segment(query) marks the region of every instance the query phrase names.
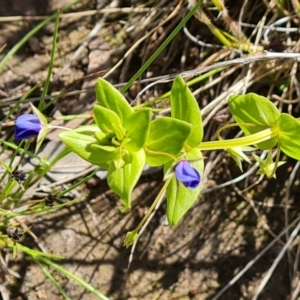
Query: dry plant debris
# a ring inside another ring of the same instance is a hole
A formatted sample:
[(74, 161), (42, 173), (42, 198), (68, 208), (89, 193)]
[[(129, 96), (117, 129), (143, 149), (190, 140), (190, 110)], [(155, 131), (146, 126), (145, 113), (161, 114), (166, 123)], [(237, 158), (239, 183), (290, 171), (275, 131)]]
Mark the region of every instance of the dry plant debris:
[[(176, 228), (164, 226), (164, 206), (160, 208), (144, 232), (135, 250), (129, 271), (126, 271), (130, 252), (122, 247), (124, 233), (136, 224), (153, 198), (153, 193), (158, 187), (159, 172), (144, 178), (137, 188), (132, 211), (124, 215), (114, 206), (117, 200), (108, 190), (105, 182), (97, 180), (78, 191), (87, 199), (55, 214), (31, 220), (22, 220), (23, 228), (33, 234), (23, 242), (44, 250), (65, 256), (64, 266), (91, 283), (102, 292), (114, 299), (256, 299), (261, 290), (260, 299), (299, 299), (299, 240), (296, 236), (299, 230), (295, 223), (299, 224), (298, 209), (299, 180), (297, 175), (299, 164), (289, 159), (275, 179), (267, 180), (256, 174), (257, 165), (245, 166), (247, 173), (241, 174), (226, 154), (215, 151), (208, 154), (206, 161), (205, 188), (199, 201)], [(170, 90), (168, 75), (190, 71), (185, 78), (192, 78), (205, 67), (224, 62), (221, 70), (211, 73), (202, 81), (192, 87), (203, 113), (207, 141), (216, 138), (213, 134), (222, 123), (231, 122), (227, 107), (228, 96), (252, 91), (269, 98), (283, 111), (299, 116), (299, 60), (278, 58), (248, 61), (250, 56), (260, 55), (265, 50), (292, 56), (299, 51), (299, 3), (295, 1), (274, 1), (234, 1), (206, 1), (200, 14), (189, 21), (186, 26), (166, 48), (138, 82), (129, 89), (128, 96), (132, 101), (146, 102)], [(154, 52), (180, 21), (187, 8), (185, 1), (151, 1), (151, 6), (145, 5), (145, 1), (121, 1), (118, 7), (105, 7), (97, 11), (96, 4), (83, 1), (73, 11), (62, 15), (50, 99), (65, 88), (65, 96), (49, 108), (49, 116), (56, 111), (63, 113), (85, 113), (93, 101), (93, 80), (99, 76), (107, 77), (112, 82), (118, 84), (125, 83)], [(52, 40), (53, 28), (50, 24), (22, 48), (0, 72), (0, 114), (2, 119), (13, 104), (34, 85), (42, 82), (46, 77)], [(10, 253), (1, 252), (0, 292), (3, 299), (63, 299), (54, 286), (45, 279), (40, 269), (20, 256), (13, 261)], [(36, 10), (36, 1), (32, 0), (25, 10), (10, 12), (21, 16), (9, 15), (10, 2), (6, 2), (5, 18), (0, 18), (0, 58), (32, 27), (49, 12)], [(96, 299), (62, 276), (54, 274), (73, 299)], [(238, 42), (226, 47), (218, 40), (217, 31), (229, 32)], [(42, 89), (38, 89), (19, 108), (24, 111), (29, 108), (25, 103), (38, 101)], [(57, 1), (48, 0), (50, 10), (57, 8)], [(161, 77), (165, 76), (161, 84), (150, 85)], [(265, 249), (269, 250), (260, 260), (255, 261)], [(247, 272), (237, 277), (246, 265)], [(10, 133), (1, 131), (3, 138)], [(233, 135), (231, 130), (224, 137)], [(233, 65), (227, 62), (237, 59)], [(270, 277), (268, 283), (263, 280)]]

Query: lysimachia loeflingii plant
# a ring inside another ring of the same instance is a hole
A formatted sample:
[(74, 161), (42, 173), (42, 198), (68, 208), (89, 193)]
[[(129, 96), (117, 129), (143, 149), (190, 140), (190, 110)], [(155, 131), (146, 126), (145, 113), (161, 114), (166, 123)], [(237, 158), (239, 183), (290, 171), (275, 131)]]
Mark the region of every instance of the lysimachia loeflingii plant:
[[(167, 201), (167, 218), (170, 225), (176, 225), (197, 199), (201, 191), (204, 166), (202, 151), (221, 149), (228, 151), (240, 168), (243, 160), (251, 162), (243, 152), (249, 150), (250, 145), (256, 147), (251, 149), (269, 150), (269, 154), (265, 160), (255, 157), (260, 166), (259, 173), (274, 177), (277, 167), (283, 163), (279, 161), (280, 151), (295, 159), (300, 160), (300, 122), (291, 115), (279, 112), (275, 105), (265, 98), (252, 93), (244, 95), (234, 95), (229, 98), (228, 105), (236, 123), (224, 126), (219, 132), (219, 141), (202, 142), (203, 130), (201, 112), (195, 98), (181, 77), (176, 77), (172, 87), (170, 97), (171, 115), (167, 117), (160, 117), (155, 115), (150, 108), (134, 108), (130, 106), (122, 94), (104, 79), (98, 79), (95, 90), (98, 103), (93, 106), (93, 113), (95, 124), (84, 126), (60, 133), (60, 139), (74, 152), (84, 159), (100, 167), (108, 170), (107, 180), (110, 187), (122, 200), (126, 207), (131, 207), (131, 194), (146, 164), (153, 167), (163, 166), (165, 183), (155, 202), (165, 194)], [(49, 126), (42, 115), (35, 109), (36, 116), (21, 116), (16, 122), (16, 138), (21, 140), (38, 134), (38, 142), (42, 140)], [(238, 125), (244, 133), (245, 137), (229, 140), (222, 140), (220, 133), (223, 129)], [(137, 239), (140, 226), (126, 236), (125, 245), (129, 246)], [(277, 155), (275, 161), (271, 160), (273, 147), (277, 147)]]

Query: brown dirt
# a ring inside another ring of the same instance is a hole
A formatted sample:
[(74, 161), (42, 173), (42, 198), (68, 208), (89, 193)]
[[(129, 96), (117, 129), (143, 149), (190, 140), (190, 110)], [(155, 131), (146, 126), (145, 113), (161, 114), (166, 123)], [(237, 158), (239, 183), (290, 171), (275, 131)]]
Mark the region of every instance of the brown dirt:
[[(241, 190), (248, 184), (244, 182), (204, 193), (178, 226), (172, 228), (164, 224), (165, 204), (161, 206), (153, 219), (139, 240), (129, 271), (126, 271), (131, 251), (122, 245), (126, 232), (135, 228), (154, 199), (161, 186), (162, 175), (160, 171), (142, 178), (135, 190), (132, 210), (124, 215), (121, 210), (119, 200), (109, 191), (106, 183), (95, 178), (79, 191), (85, 197), (84, 201), (45, 216), (27, 220), (38, 239), (38, 244), (27, 234), (22, 240), (22, 244), (35, 248), (41, 245), (49, 252), (66, 257), (59, 264), (88, 282), (113, 300), (122, 299), (138, 300), (143, 299), (195, 299), (199, 300), (210, 299), (224, 286), (273, 239), (265, 228), (267, 224), (277, 235), (284, 227), (283, 209), (281, 205), (285, 194), (284, 186), (293, 166), (293, 161), (282, 168), (277, 180), (264, 180), (247, 193), (248, 198), (244, 198), (237, 194), (237, 188)], [(9, 61), (8, 67), (1, 75), (0, 89), (7, 98), (20, 96), (36, 83), (43, 81), (46, 77), (52, 40), (51, 32), (54, 28), (49, 25)], [(18, 279), (5, 273), (5, 285), (10, 293), (10, 300), (26, 299), (30, 300), (47, 299), (56, 300), (63, 299), (55, 287), (43, 274), (38, 266), (21, 254), (14, 260), (6, 253), (10, 268), (22, 276)], [(131, 40), (124, 40), (122, 46), (115, 41), (111, 43), (102, 36), (95, 39), (65, 74), (52, 84), (51, 92), (59, 91), (87, 73), (108, 69), (123, 52), (122, 47)], [(75, 21), (62, 20), (59, 35), (58, 52), (53, 73), (58, 73), (73, 54), (95, 23), (96, 17), (85, 17)], [(282, 244), (278, 243), (235, 284), (219, 299), (251, 299), (254, 291), (281, 249)], [(279, 265), (260, 298), (261, 299), (289, 299), (291, 266), (286, 256)], [(61, 5), (62, 1), (43, 1), (43, 7), (39, 1), (31, 0), (24, 5), (23, 1), (6, 1), (0, 8), (0, 15), (35, 15), (46, 14)], [(0, 23), (1, 32), (0, 45), (7, 44), (7, 50), (36, 23), (27, 21), (21, 24), (17, 22)], [(214, 171), (207, 179), (207, 187), (216, 186), (240, 175), (239, 170), (224, 157), (215, 167)], [(57, 272), (51, 273), (62, 286), (72, 300), (92, 300), (97, 298)], [(65, 99), (52, 109), (72, 113), (88, 108), (94, 97), (90, 94)], [(300, 187), (295, 186), (292, 191), (293, 206), (289, 213), (291, 220), (297, 215), (296, 202)], [(258, 203), (272, 203), (273, 207), (258, 205), (259, 216), (255, 213), (251, 204), (252, 200)], [(86, 88), (92, 86), (93, 81), (80, 81), (71, 88)], [(93, 2), (86, 5), (87, 1), (83, 1), (79, 8), (93, 8)], [(252, 175), (248, 180), (253, 183), (259, 177)], [(133, 69), (137, 68), (138, 61), (133, 59)], [(129, 69), (124, 78), (128, 78), (133, 71)], [(8, 108), (2, 107), (2, 115)], [(118, 80), (116, 74), (111, 80)], [(175, 70), (170, 68), (165, 73)], [(113, 24), (109, 30), (114, 31)]]

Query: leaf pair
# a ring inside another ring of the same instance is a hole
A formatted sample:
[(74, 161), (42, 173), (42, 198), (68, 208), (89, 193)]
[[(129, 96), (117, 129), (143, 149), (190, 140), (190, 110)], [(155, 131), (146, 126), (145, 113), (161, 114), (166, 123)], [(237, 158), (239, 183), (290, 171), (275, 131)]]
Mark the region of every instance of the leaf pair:
[[(203, 136), (203, 128), (201, 114), (197, 101), (181, 77), (177, 77), (174, 81), (171, 91), (171, 116), (172, 118), (186, 122), (190, 127), (190, 131), (187, 136), (185, 132), (186, 139), (185, 142), (186, 146), (181, 149), (181, 156), (185, 159), (189, 160), (191, 164), (199, 173), (202, 179), (204, 168), (204, 163), (200, 149), (195, 148), (201, 143)], [(173, 177), (167, 189), (167, 217), (170, 225), (176, 225), (179, 221), (191, 207), (198, 198), (202, 187), (202, 181), (197, 188), (193, 189), (185, 187), (182, 183), (177, 180), (176, 176)], [(169, 162), (164, 165), (164, 171), (166, 175), (174, 165)]]
[[(111, 189), (122, 198), (125, 205), (129, 207), (131, 203), (131, 193), (139, 178), (146, 162), (152, 166), (164, 165), (165, 172), (168, 173), (176, 161), (182, 158), (194, 160), (190, 164), (203, 176), (203, 163), (202, 154), (196, 147), (200, 144), (203, 134), (201, 115), (197, 102), (183, 80), (179, 76), (174, 82), (171, 93), (171, 117), (161, 117), (151, 122), (151, 110), (146, 108), (135, 112), (127, 102), (123, 95), (105, 80), (99, 78), (96, 84), (96, 96), (99, 103), (92, 108), (96, 124), (81, 127), (70, 131), (66, 131), (60, 134), (61, 140), (73, 151), (86, 160), (101, 167), (108, 169), (108, 183)], [(182, 217), (196, 200), (201, 190), (201, 185), (193, 190), (187, 188), (174, 177), (167, 189), (167, 216), (171, 225), (175, 225)]]
[(278, 132), (277, 136), (270, 139), (257, 145), (260, 149), (265, 150), (271, 149), (278, 143), (281, 150), (287, 155), (295, 159), (300, 160), (300, 139), (299, 135), (300, 129), (300, 122), (292, 116), (288, 114), (279, 112), (275, 105), (266, 98), (252, 93), (250, 93), (245, 95), (231, 96), (228, 103), (231, 112), (235, 120), (240, 126), (244, 133), (248, 135), (256, 133), (265, 129), (272, 128)]
[(66, 131), (60, 134), (61, 140), (77, 154), (86, 160), (101, 167), (108, 169), (108, 183), (111, 189), (121, 197), (125, 205), (130, 207), (131, 203), (131, 193), (140, 176), (146, 161), (145, 153), (143, 148), (149, 132), (151, 117), (151, 110), (147, 108), (134, 112), (122, 94), (106, 81), (102, 79), (98, 79), (96, 86), (96, 95), (99, 105), (94, 105), (93, 112), (96, 125), (84, 126), (70, 131)]

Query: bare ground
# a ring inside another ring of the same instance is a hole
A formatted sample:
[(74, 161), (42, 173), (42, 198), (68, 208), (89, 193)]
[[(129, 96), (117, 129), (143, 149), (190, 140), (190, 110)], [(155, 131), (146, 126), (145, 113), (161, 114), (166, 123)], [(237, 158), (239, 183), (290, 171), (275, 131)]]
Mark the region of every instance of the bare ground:
[[(124, 213), (116, 196), (110, 192), (105, 181), (94, 178), (78, 191), (85, 199), (81, 202), (51, 214), (26, 221), (38, 239), (34, 240), (28, 233), (22, 240), (22, 244), (66, 257), (60, 264), (89, 283), (112, 299), (211, 299), (278, 234), (298, 215), (299, 180), (291, 181), (289, 177), (295, 165), (292, 160), (281, 168), (276, 180), (261, 180), (249, 190), (241, 192), (259, 179), (253, 172), (246, 180), (219, 189), (219, 185), (241, 175), (236, 166), (223, 153), (206, 153), (208, 166), (215, 164), (207, 174), (205, 188), (202, 195), (178, 226), (171, 228), (164, 224), (164, 203), (159, 209), (137, 244), (130, 267), (127, 271), (131, 251), (122, 245), (126, 232), (135, 228), (161, 188), (162, 174), (158, 171), (141, 179), (135, 191), (132, 211)], [(89, 73), (99, 71), (104, 72), (119, 60), (127, 49), (147, 31), (140, 30), (133, 35), (121, 36), (122, 29), (118, 22), (122, 17), (114, 14), (107, 22), (105, 34), (101, 31), (88, 45), (77, 60), (62, 74), (58, 74), (72, 58), (76, 50), (100, 18), (96, 16), (62, 20), (51, 92), (92, 87), (93, 80), (76, 80)], [(49, 25), (39, 33), (9, 61), (8, 66), (1, 75), (1, 114), (5, 115), (11, 97), (21, 96), (36, 83), (45, 80), (52, 40), (53, 26)], [(9, 253), (3, 251), (2, 256), (7, 260), (8, 268), (21, 276), (16, 278), (3, 269), (5, 280), (2, 284), (6, 287), (11, 299), (49, 299), (54, 300), (63, 299), (55, 287), (43, 274), (38, 266), (21, 254), (14, 261)], [(287, 254), (280, 262), (259, 299), (291, 299), (292, 288), (298, 285), (297, 239)], [(287, 240), (283, 237), (231, 287), (218, 299), (252, 299), (256, 289)], [(193, 68), (199, 63), (201, 49), (188, 41), (184, 35), (179, 36), (149, 70), (149, 74), (161, 75), (180, 71), (179, 62), (185, 50), (187, 55), (186, 67)], [(170, 22), (156, 31), (138, 50), (134, 55), (129, 57), (121, 69), (110, 77), (113, 83), (128, 80), (141, 63), (151, 54), (155, 43), (159, 44), (165, 33), (169, 33), (180, 18), (174, 17)], [(0, 10), (1, 16), (24, 15), (43, 15), (57, 8), (58, 2), (51, 0), (41, 6), (34, 0), (22, 7), (23, 0), (12, 7), (8, 1)], [(0, 46), (7, 44), (6, 52), (36, 23), (31, 21), (0, 23), (1, 33)], [(66, 97), (49, 110), (49, 116), (57, 109), (62, 113), (78, 113), (87, 111), (94, 98), (92, 93)], [(98, 299), (55, 271), (51, 273), (63, 287), (71, 299)], [(205, 105), (235, 81), (230, 77), (231, 81), (219, 83), (216, 89), (203, 94), (201, 105)], [(95, 4), (82, 2), (75, 10), (93, 9)], [(218, 127), (210, 122), (206, 127), (207, 139)], [(203, 25), (194, 19), (189, 25), (191, 31)], [(133, 99), (140, 87), (129, 91), (128, 97)], [(209, 41), (209, 31), (199, 30)], [(263, 83), (252, 88), (263, 92)], [(160, 16), (149, 18), (156, 24)], [(153, 94), (162, 92), (156, 89)]]

